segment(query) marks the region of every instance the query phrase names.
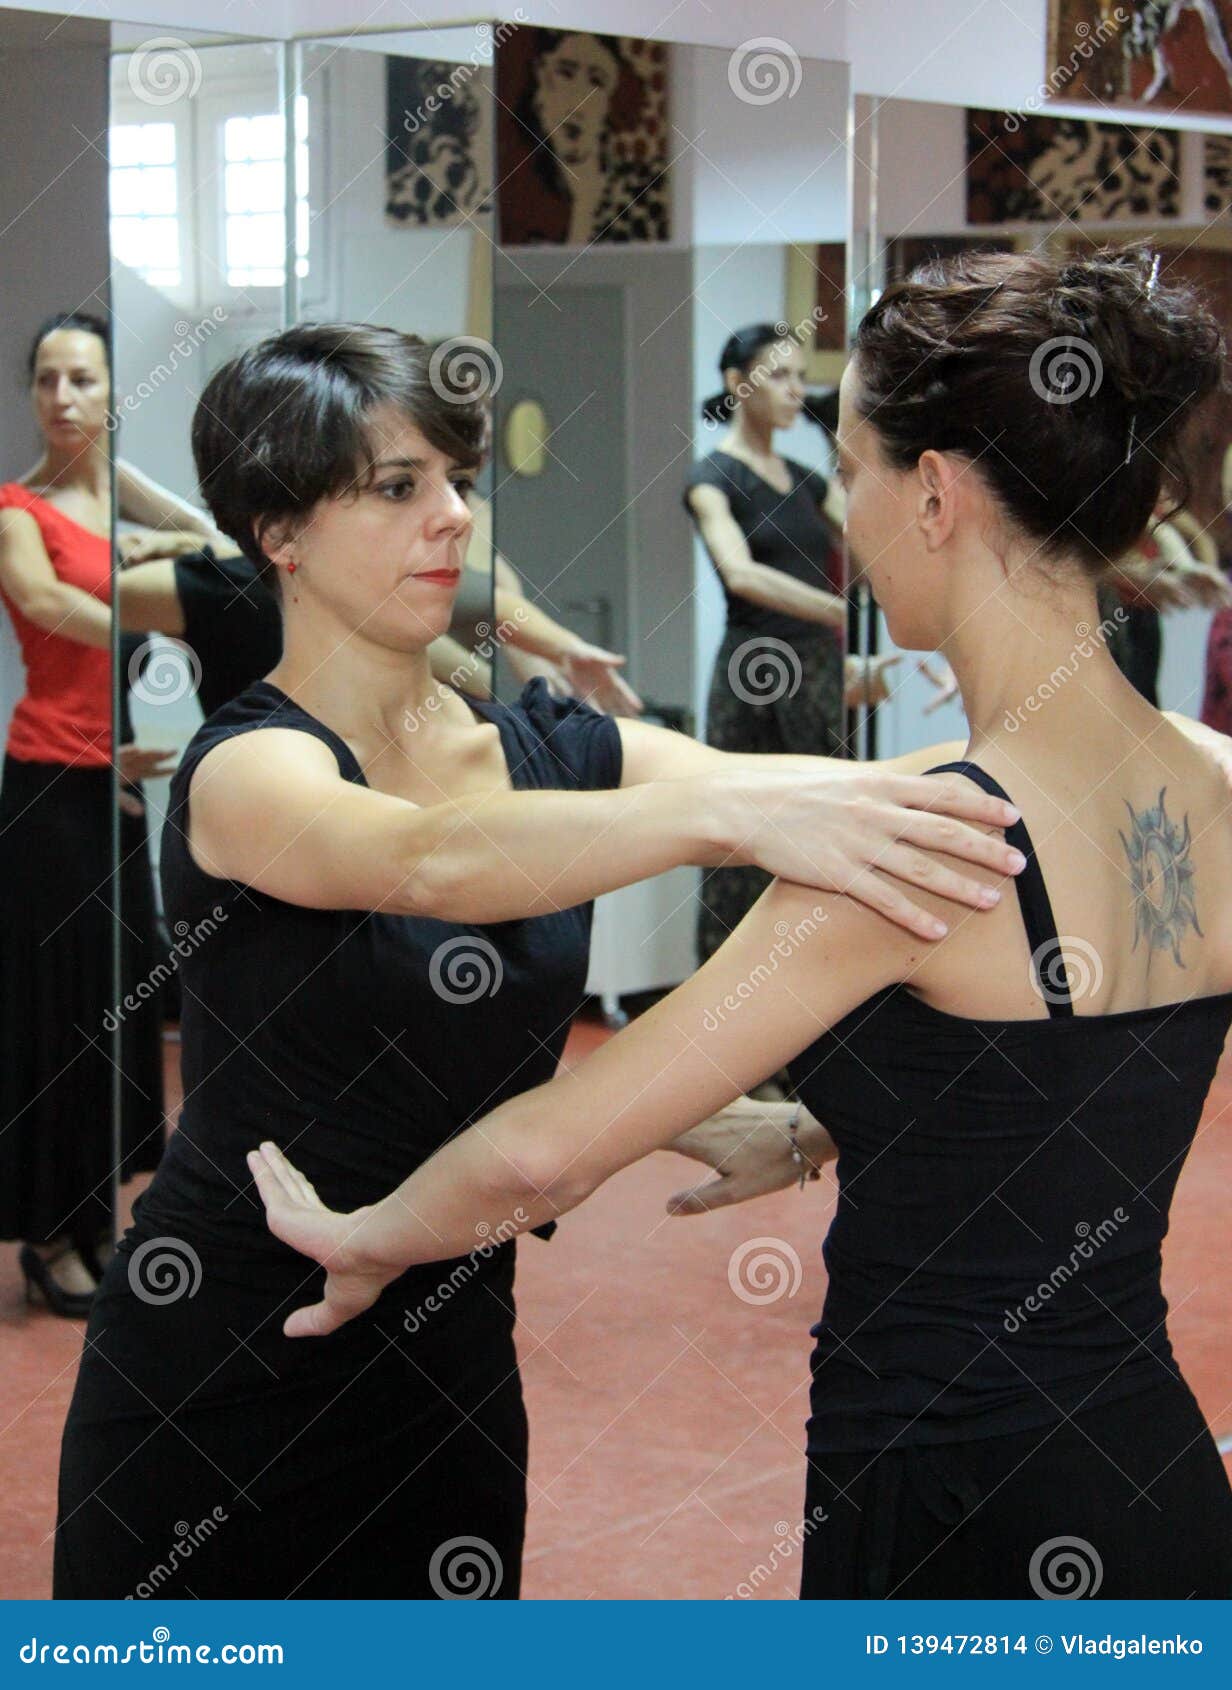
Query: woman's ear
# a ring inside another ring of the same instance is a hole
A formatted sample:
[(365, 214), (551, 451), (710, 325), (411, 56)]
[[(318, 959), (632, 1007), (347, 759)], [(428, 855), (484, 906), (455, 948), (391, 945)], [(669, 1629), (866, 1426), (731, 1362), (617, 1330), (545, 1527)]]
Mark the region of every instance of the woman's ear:
[(919, 486), (917, 517), (929, 549), (934, 551), (951, 537), (956, 522), (958, 493), (956, 486), (958, 475), (955, 465), (944, 454), (930, 450), (922, 454), (918, 464)]
[(252, 532), (258, 548), (273, 565), (284, 567), (291, 559), (291, 548), (294, 537), (294, 527), (289, 519), (258, 516), (252, 520)]

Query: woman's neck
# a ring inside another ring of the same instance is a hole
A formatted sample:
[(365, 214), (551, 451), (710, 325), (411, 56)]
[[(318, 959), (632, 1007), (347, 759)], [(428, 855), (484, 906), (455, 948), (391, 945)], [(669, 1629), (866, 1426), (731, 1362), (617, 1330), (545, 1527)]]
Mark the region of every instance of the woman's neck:
[(756, 459), (768, 460), (774, 458), (773, 437), (774, 431), (771, 426), (754, 423), (740, 407), (733, 415), (730, 427), (723, 439), (722, 449), (729, 450), (735, 445), (737, 455), (743, 454)]
[(105, 445), (95, 440), (89, 445), (70, 450), (47, 445), (39, 461), (24, 479), (26, 483), (40, 487), (61, 489), (74, 488), (100, 500), (109, 497), (111, 481), (110, 457)]
[(1119, 621), (1115, 613), (1102, 623), (1094, 585), (1080, 578), (1064, 583), (1041, 583), (1028, 594), (1005, 582), (954, 617), (955, 632), (941, 647), (958, 680), (973, 745), (1016, 735), (1021, 744), (1025, 730), (1035, 727), (1053, 737), (1063, 711), (1068, 733), (1083, 716), (1092, 715), (1102, 723), (1125, 719), (1139, 697), (1118, 667), (1107, 644)]
[(346, 738), (372, 745), (375, 752), (394, 740), (414, 743), (413, 737), (434, 722), (474, 720), (467, 706), (451, 690), (434, 680), (427, 648), (403, 653), (370, 642), (361, 633), (305, 621), (285, 606), (283, 656), (266, 678)]

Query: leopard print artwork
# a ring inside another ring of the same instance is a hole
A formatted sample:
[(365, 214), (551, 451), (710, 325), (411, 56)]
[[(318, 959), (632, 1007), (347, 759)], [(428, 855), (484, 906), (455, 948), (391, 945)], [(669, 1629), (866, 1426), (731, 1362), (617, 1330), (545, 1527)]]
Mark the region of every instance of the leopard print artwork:
[(1049, 117), (1020, 117), (1002, 112), (971, 109), (967, 115), (968, 143), (967, 197), (969, 221), (974, 224), (1066, 220), (1092, 222), (1129, 218), (1169, 218), (1180, 214), (1179, 141), (1176, 132)]

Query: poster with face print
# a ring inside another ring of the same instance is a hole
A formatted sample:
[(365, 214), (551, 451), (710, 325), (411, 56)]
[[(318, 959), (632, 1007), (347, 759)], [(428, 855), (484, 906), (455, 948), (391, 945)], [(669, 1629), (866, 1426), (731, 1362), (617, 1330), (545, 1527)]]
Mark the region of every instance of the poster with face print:
[(522, 27), (500, 41), (497, 52), (498, 136), (501, 177), (497, 195), (501, 244), (521, 244), (661, 241), (670, 238), (668, 147), (668, 45), (638, 38)]

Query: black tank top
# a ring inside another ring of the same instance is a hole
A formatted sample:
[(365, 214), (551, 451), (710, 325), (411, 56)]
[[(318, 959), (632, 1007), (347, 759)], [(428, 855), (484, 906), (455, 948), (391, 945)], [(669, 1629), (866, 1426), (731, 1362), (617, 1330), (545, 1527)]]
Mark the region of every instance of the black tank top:
[[(304, 908), (206, 873), (191, 859), (186, 842), (186, 794), (196, 764), (221, 739), (265, 727), (291, 727), (311, 734), (331, 747), (344, 780), (365, 785), (361, 767), (344, 740), (263, 679), (222, 706), (195, 734), (173, 778), (161, 853), (161, 878), (167, 921), (177, 945), (182, 994), (183, 1113), (158, 1172), (133, 1209), (137, 1236), (171, 1235), (189, 1242), (213, 1272), (284, 1289), (303, 1280), (304, 1263), (269, 1233), (244, 1155), (268, 1136), (288, 1152), (330, 1207), (345, 1211), (383, 1198), (450, 1137), (506, 1099), (552, 1077), (585, 988), (592, 909), (588, 903), (552, 914), (479, 926), (368, 911)], [(497, 723), (514, 788), (598, 788), (620, 783), (621, 747), (616, 722), (574, 699), (559, 700), (536, 678), (515, 705), (471, 704), (482, 717)], [(424, 1281), (439, 1286), (441, 1265), (426, 1264)], [(476, 1293), (495, 1312), (496, 1299)]]
[[(1099, 966), (1091, 948), (1059, 939), (1045, 885), (1026, 828), (1019, 822), (1006, 835), (1028, 860), (1015, 885), (1048, 1019), (997, 1021), (962, 1018), (930, 1007), (900, 984), (876, 993), (789, 1064), (798, 1093), (839, 1145), (837, 1210), (823, 1247), (829, 1282), (813, 1359), (809, 1453), (965, 1440), (1037, 1427), (1180, 1376), (1167, 1335), (1160, 1257), (1171, 1200), (1232, 1020), (1232, 992), (1100, 1016), (1075, 1016), (1064, 970)], [(945, 765), (1004, 799), (1002, 787), (969, 761)]]

